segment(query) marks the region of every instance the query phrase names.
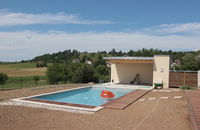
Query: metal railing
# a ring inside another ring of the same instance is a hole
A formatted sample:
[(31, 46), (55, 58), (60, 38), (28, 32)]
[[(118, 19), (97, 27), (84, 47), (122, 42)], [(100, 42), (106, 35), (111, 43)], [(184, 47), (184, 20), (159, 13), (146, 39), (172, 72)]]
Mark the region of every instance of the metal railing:
[(15, 80), (8, 80), (5, 84), (1, 84), (0, 86), (0, 90), (9, 90), (14, 89), (27, 88), (41, 86), (49, 85), (48, 81), (46, 80), (40, 80), (36, 82), (34, 81), (30, 81), (32, 80), (27, 81), (22, 79), (23, 80), (18, 80), (19, 79)]

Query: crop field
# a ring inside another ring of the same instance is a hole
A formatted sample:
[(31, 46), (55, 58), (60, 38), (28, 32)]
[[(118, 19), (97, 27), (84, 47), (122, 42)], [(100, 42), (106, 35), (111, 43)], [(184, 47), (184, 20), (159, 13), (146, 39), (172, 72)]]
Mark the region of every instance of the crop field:
[[(32, 87), (48, 85), (48, 82), (45, 73), (47, 69), (46, 67), (41, 68), (37, 68), (35, 63), (16, 63), (14, 64), (0, 64), (0, 72), (7, 73), (7, 74), (9, 78), (4, 85), (0, 85), (0, 90), (5, 89), (12, 89), (28, 87)], [(39, 80), (36, 86), (36, 82), (33, 79), (34, 76), (38, 76), (39, 78)]]
[(36, 67), (35, 63), (18, 63), (14, 64), (1, 64), (0, 67), (0, 72), (7, 73), (8, 76), (11, 77), (16, 77), (29, 76), (33, 76), (38, 75), (36, 76), (41, 76), (45, 75), (46, 69), (46, 67), (40, 68), (36, 68)]

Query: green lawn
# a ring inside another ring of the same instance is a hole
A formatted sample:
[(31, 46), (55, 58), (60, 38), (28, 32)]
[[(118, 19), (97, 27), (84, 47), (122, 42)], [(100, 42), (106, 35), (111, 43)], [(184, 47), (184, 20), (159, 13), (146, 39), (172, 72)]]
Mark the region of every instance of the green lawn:
[[(22, 88), (32, 87), (36, 87), (36, 84), (33, 79), (33, 76), (27, 76), (23, 77), (10, 77), (6, 83), (6, 84), (3, 85), (3, 88), (6, 89), (12, 89), (19, 88), (24, 87)], [(48, 85), (47, 79), (46, 76), (39, 76), (40, 80), (39, 79), (38, 84), (37, 86), (41, 86)], [(1, 89), (2, 89), (2, 85), (0, 88)]]
[[(48, 86), (49, 84), (46, 76), (39, 76), (40, 80), (38, 81), (38, 85), (36, 86), (36, 84), (33, 79), (33, 76), (26, 76), (22, 77), (9, 77), (9, 78), (6, 83), (6, 84), (3, 85), (3, 88), (1, 84), (0, 86), (0, 90), (5, 89), (5, 90), (8, 89), (12, 89), (23, 88), (27, 88), (40, 86)], [(57, 83), (60, 84), (67, 84), (63, 82), (62, 82)], [(22, 85), (21, 82), (21, 78), (22, 80)]]
[[(9, 89), (22, 88), (20, 87), (24, 88), (31, 87), (43, 86), (48, 85), (47, 77), (45, 75), (46, 68), (36, 68), (36, 64), (34, 63), (19, 63), (11, 64), (7, 63), (9, 64), (0, 64), (0, 72), (7, 73), (9, 78), (6, 83), (6, 84), (3, 85), (3, 88), (1, 84), (0, 86), (0, 90), (2, 90), (2, 88), (6, 89)], [(38, 75), (40, 79), (38, 82), (38, 85), (36, 86), (36, 84), (33, 79), (33, 77), (36, 75)], [(51, 63), (47, 64), (50, 65), (51, 65)]]

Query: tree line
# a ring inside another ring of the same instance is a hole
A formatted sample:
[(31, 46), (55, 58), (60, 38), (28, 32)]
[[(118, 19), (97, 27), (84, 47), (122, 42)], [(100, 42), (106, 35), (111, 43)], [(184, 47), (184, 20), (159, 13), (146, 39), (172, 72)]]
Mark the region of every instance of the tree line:
[[(106, 62), (103, 58), (103, 57), (114, 56), (135, 56), (152, 57), (155, 55), (170, 55), (171, 57), (171, 62), (173, 62), (177, 60), (179, 60), (181, 64), (175, 66), (174, 65), (172, 69), (181, 70), (199, 70), (200, 68), (200, 51), (177, 52), (174, 52), (170, 50), (168, 51), (164, 51), (156, 49), (146, 49), (136, 50), (138, 51), (131, 50), (127, 52), (117, 51), (113, 48), (112, 50), (108, 52), (104, 51), (100, 51), (95, 53), (93, 51), (92, 53), (86, 52), (80, 52), (76, 50), (64, 50), (66, 51), (50, 54), (46, 54), (41, 56), (35, 57), (32, 61), (36, 62), (37, 63), (38, 61), (42, 61), (46, 63), (53, 63), (52, 65), (48, 66), (47, 73), (46, 73), (50, 84), (55, 84), (59, 82), (72, 83), (78, 83), (99, 82), (104, 82), (109, 81), (109, 73), (110, 69), (107, 66)], [(85, 61), (89, 61), (92, 63), (90, 64), (89, 64)]]
[(84, 63), (78, 62), (73, 63), (73, 62), (58, 63), (54, 63), (51, 65), (47, 67), (47, 71), (46, 73), (50, 84), (56, 84), (60, 82), (69, 83), (78, 83), (99, 82), (105, 82), (109, 81), (109, 69), (107, 66), (106, 62), (102, 57), (100, 54), (99, 56), (95, 63), (93, 64)]
[(165, 51), (157, 49), (146, 49), (144, 48), (140, 50), (131, 50), (127, 52), (119, 51), (115, 51), (117, 50), (113, 49), (110, 51), (87, 52), (80, 52), (76, 50), (66, 50), (61, 52), (50, 54), (46, 54), (39, 56), (38, 56), (31, 60), (31, 62), (37, 62), (41, 61), (47, 63), (58, 63), (73, 62), (74, 59), (78, 60), (81, 63), (85, 63), (86, 61), (90, 61), (93, 63), (94, 63), (99, 60), (98, 59), (99, 55), (102, 57), (115, 56), (137, 56), (152, 57), (155, 55), (170, 55), (171, 59), (171, 62), (175, 62), (175, 61), (179, 60), (181, 64), (174, 67), (178, 70), (199, 70), (200, 68), (200, 50), (198, 51), (179, 51), (181, 52), (171, 50)]

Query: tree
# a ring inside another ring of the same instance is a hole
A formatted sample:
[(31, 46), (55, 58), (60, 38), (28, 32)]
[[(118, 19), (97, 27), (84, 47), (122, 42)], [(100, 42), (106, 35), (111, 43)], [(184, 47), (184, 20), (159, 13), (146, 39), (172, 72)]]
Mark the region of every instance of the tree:
[(34, 76), (33, 79), (36, 84), (37, 87), (38, 84), (39, 79), (40, 80), (39, 76)]
[(94, 64), (95, 69), (98, 65), (106, 65), (106, 59), (105, 61), (101, 55), (99, 55), (96, 62)]
[(192, 53), (189, 53), (185, 54), (182, 58), (182, 63), (181, 68), (185, 70), (198, 70), (199, 66), (198, 68), (198, 63), (195, 59), (194, 55)]
[(73, 81), (79, 83), (85, 83), (92, 82), (96, 82), (97, 80), (95, 77), (95, 72), (92, 66), (93, 65), (83, 64), (81, 66), (77, 68), (77, 69), (74, 73), (73, 77)]
[(60, 68), (62, 68), (59, 64), (55, 64), (55, 62), (52, 66), (48, 66), (46, 74), (47, 74), (47, 77), (50, 84), (56, 84), (60, 81), (62, 80), (62, 69)]
[(61, 67), (62, 71), (61, 69), (62, 73), (62, 79), (66, 84), (68, 80), (69, 81), (70, 81), (72, 76), (72, 73), (71, 64), (67, 63), (69, 64), (65, 64)]
[(114, 48), (109, 52), (107, 52), (113, 56), (115, 56), (117, 53), (115, 49)]
[(81, 59), (81, 62), (84, 63), (85, 63), (85, 61), (89, 59), (87, 56), (88, 55), (83, 55)]
[(107, 66), (103, 65), (98, 65), (96, 68), (96, 72), (101, 75), (105, 75), (104, 76), (109, 74), (109, 68)]
[(195, 58), (196, 61), (200, 62), (200, 54), (198, 54)]
[(43, 61), (37, 61), (36, 63), (36, 67), (47, 67), (47, 63)]
[(3, 88), (4, 83), (5, 84), (8, 79), (8, 77), (6, 73), (0, 73), (0, 83), (2, 86), (2, 90)]

